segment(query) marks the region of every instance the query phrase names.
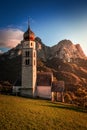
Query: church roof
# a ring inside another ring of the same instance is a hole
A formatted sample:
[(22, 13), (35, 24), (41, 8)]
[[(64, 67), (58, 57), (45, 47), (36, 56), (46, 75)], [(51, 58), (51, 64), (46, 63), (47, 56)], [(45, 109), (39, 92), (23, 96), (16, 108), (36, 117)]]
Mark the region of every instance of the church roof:
[(65, 81), (54, 81), (52, 84), (52, 86), (51, 91), (54, 92), (63, 92), (65, 87), (64, 82)]
[(48, 72), (40, 72), (38, 73), (37, 74), (37, 86), (51, 86), (52, 80), (52, 73)]

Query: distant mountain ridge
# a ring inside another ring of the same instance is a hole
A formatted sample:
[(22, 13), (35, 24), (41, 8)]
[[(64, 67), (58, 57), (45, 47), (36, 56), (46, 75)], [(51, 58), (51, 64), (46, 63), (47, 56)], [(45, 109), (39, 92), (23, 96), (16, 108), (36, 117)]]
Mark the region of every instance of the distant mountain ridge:
[[(73, 90), (77, 88), (75, 87), (83, 87), (87, 88), (87, 58), (82, 49), (79, 43), (75, 45), (69, 40), (63, 40), (61, 41), (57, 44), (51, 47), (47, 46), (44, 44), (43, 43), (39, 37), (38, 37), (34, 40), (36, 40), (37, 50), (38, 61), (37, 70), (40, 71), (44, 71), (49, 72), (49, 71), (53, 73), (55, 81), (56, 80), (61, 80), (65, 81), (66, 90), (67, 89)], [(13, 48), (7, 52), (1, 55), (0, 56), (0, 80), (7, 80), (11, 82), (12, 83), (14, 83), (16, 79), (20, 76), (21, 76), (21, 54), (22, 46), (23, 45), (19, 44), (14, 48)]]
[[(40, 46), (41, 46), (39, 50), (38, 48), (38, 57), (39, 59), (43, 59), (45, 62), (47, 59), (58, 58), (67, 62), (69, 62), (73, 60), (71, 59), (76, 59), (80, 58), (81, 59), (85, 59), (87, 58), (82, 49), (80, 45), (81, 44), (78, 44), (74, 45), (70, 40), (66, 40), (66, 39), (61, 41), (57, 44), (51, 47), (47, 46), (44, 44), (43, 43), (39, 37), (36, 37), (37, 49), (38, 47), (38, 42)], [(13, 48), (7, 52), (3, 54), (6, 55), (8, 55), (8, 58), (12, 58), (17, 56), (22, 54), (21, 53), (22, 46), (23, 45), (19, 44), (14, 48)]]
[(42, 44), (42, 48), (39, 53), (40, 53), (39, 56), (39, 58), (41, 54), (43, 57), (40, 57), (44, 59), (43, 60), (55, 58), (58, 58), (62, 60), (70, 62), (71, 61), (73, 60), (71, 59), (78, 59), (76, 58), (86, 59), (87, 58), (82, 49), (80, 45), (81, 44), (77, 44), (75, 45), (69, 40), (63, 40), (58, 43), (58, 44), (51, 47), (45, 46), (45, 45), (41, 43)]
[(66, 62), (66, 60), (69, 61), (70, 61), (71, 58), (75, 59), (76, 58), (86, 58), (86, 57), (80, 45), (81, 44), (77, 44), (75, 45), (69, 40), (63, 40), (61, 41), (56, 45), (51, 48), (51, 49), (53, 53), (54, 56), (55, 54), (55, 57), (59, 57), (58, 58), (63, 60), (63, 58)]

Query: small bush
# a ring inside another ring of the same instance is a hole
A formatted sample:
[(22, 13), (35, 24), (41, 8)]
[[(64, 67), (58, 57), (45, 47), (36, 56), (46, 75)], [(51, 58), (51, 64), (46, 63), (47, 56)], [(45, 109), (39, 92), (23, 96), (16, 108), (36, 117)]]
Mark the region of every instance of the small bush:
[(66, 93), (64, 97), (65, 104), (66, 103), (72, 103), (72, 99), (70, 95), (67, 93)]
[(11, 94), (12, 92), (12, 85), (7, 81), (1, 81), (0, 84), (0, 93), (3, 94)]

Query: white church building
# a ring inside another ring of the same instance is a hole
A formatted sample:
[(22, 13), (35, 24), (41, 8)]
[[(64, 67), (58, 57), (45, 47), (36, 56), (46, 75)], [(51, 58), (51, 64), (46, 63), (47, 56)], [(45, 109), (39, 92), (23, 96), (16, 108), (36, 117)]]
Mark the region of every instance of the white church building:
[(37, 98), (36, 97), (42, 98), (51, 99), (52, 95), (51, 89), (52, 91), (53, 78), (53, 74), (49, 72), (38, 72), (37, 74), (37, 49), (35, 39), (35, 35), (31, 30), (29, 25), (28, 24), (28, 28), (27, 30), (24, 34), (23, 36), (23, 40), (21, 41), (22, 47), (22, 69), (21, 80), (19, 77), (15, 83), (13, 87), (13, 93), (18, 94), (18, 93), (22, 96)]

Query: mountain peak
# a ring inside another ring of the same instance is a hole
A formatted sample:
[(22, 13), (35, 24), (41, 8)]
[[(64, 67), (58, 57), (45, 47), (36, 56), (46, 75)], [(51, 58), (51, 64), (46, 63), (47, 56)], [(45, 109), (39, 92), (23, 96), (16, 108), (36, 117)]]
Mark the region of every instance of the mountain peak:
[(75, 44), (77, 45), (73, 44), (70, 40), (65, 40), (67, 39), (60, 41), (59, 43), (51, 48), (52, 51), (50, 52), (52, 52), (51, 57), (51, 58), (55, 57), (60, 59), (66, 61), (70, 62), (70, 60), (75, 59), (81, 58), (82, 59), (86, 58), (86, 56), (83, 51), (80, 45), (81, 44)]
[(69, 46), (73, 44), (70, 40), (64, 39), (65, 40), (61, 40), (58, 44), (59, 45), (64, 45), (68, 46), (69, 44)]

